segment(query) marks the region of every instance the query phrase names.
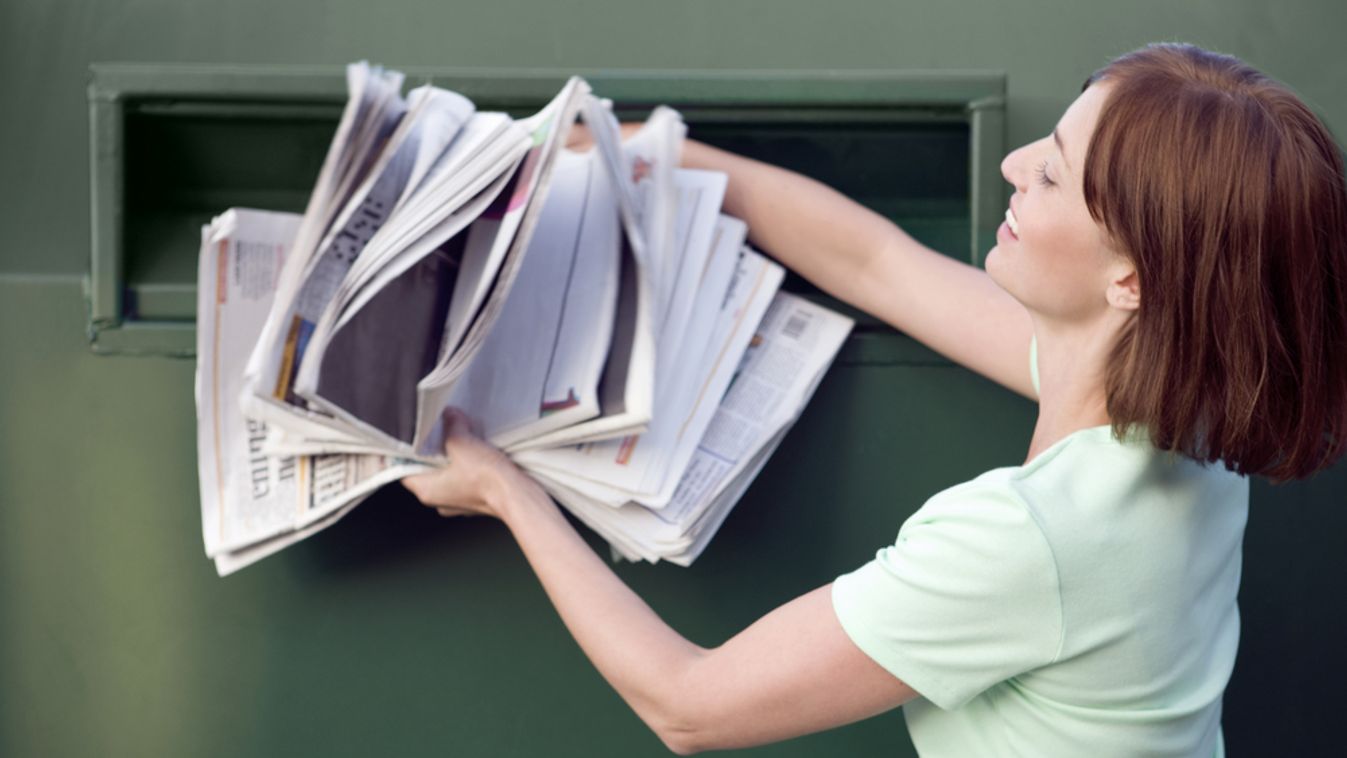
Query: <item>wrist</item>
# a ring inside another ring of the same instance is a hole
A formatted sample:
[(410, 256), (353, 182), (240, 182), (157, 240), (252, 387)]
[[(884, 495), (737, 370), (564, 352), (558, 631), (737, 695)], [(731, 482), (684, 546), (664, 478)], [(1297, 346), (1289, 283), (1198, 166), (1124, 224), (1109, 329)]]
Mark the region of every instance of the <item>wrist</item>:
[(680, 165), (684, 168), (695, 169), (707, 169), (714, 168), (714, 162), (709, 154), (714, 150), (708, 145), (689, 138), (685, 138), (682, 145)]
[(535, 506), (539, 496), (550, 501), (538, 483), (517, 467), (512, 466), (507, 470), (500, 471), (492, 480), (484, 493), (488, 504), (493, 513), (508, 526), (520, 511)]

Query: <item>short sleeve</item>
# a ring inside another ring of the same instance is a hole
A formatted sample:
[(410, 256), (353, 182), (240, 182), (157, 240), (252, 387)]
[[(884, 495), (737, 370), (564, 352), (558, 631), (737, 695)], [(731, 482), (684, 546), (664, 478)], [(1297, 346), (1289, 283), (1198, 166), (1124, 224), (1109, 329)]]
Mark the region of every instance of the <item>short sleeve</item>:
[(833, 582), (833, 608), (845, 632), (865, 654), (940, 708), (958, 708), (993, 685), (1052, 662), (1060, 652), (1062, 636), (1062, 611), (1057, 569), (1049, 544), (1024, 503), (1006, 485), (985, 485), (975, 481), (936, 495), (902, 525), (895, 544), (879, 550), (874, 560)]

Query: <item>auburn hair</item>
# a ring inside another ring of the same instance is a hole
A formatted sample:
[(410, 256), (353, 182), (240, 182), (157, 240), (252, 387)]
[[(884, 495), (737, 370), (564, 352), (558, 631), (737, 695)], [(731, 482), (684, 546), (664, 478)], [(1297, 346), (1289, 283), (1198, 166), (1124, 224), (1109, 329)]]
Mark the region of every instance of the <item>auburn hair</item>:
[(1106, 377), (1107, 409), (1119, 438), (1134, 426), (1144, 427), (1157, 447), (1277, 481), (1305, 477), (1331, 464), (1347, 447), (1347, 189), (1340, 150), (1323, 124), (1290, 90), (1235, 58), (1189, 45), (1162, 43), (1124, 54), (1087, 78), (1083, 89), (1100, 82), (1110, 88), (1089, 145), (1084, 170), (1084, 197), (1092, 217), (1103, 226), (1115, 248), (1136, 266), (1141, 299), (1113, 352)]

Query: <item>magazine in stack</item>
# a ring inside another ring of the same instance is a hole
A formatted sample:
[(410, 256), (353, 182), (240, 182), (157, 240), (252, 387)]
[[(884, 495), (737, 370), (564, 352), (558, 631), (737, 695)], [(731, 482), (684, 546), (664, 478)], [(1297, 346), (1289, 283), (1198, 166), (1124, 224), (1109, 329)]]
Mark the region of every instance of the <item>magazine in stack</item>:
[[(361, 62), (347, 67), (349, 97), (304, 214), (232, 208), (203, 228), (199, 272), (197, 403), (202, 516), (206, 551), (224, 576), (334, 523), (381, 485), (446, 463), (442, 419), (446, 407), (461, 408), (559, 503), (609, 542), (617, 557), (688, 565), (698, 556), (799, 415), (852, 327), (850, 319), (780, 289), (783, 269), (746, 245), (746, 224), (721, 212), (726, 175), (678, 167), (685, 126), (676, 110), (657, 107), (638, 131), (624, 139), (610, 105), (573, 77), (547, 106), (529, 119), (479, 111), (462, 95), (426, 84), (402, 95), (403, 75)], [(566, 149), (567, 132), (577, 120), (587, 125), (595, 146), (583, 153)]]

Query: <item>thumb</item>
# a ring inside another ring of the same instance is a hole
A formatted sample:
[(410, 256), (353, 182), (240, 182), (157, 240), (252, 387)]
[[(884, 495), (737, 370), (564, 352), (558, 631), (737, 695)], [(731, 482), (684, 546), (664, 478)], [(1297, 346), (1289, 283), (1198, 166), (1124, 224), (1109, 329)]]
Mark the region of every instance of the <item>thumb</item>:
[(443, 414), (445, 434), (446, 439), (461, 436), (483, 436), (481, 425), (469, 416), (466, 412), (459, 408), (451, 406), (445, 408)]

